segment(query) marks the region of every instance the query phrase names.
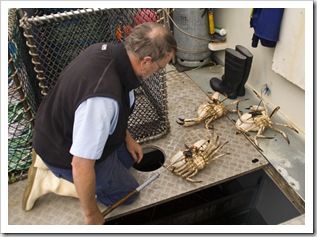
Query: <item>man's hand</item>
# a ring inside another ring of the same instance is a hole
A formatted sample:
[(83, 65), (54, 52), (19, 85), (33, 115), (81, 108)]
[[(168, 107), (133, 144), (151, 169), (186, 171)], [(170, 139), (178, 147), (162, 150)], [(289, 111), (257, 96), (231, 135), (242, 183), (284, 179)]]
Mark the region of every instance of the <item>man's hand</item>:
[(140, 163), (143, 157), (143, 150), (141, 146), (133, 139), (129, 131), (127, 131), (126, 136), (126, 140), (125, 138), (127, 148), (130, 153), (135, 161), (136, 163)]
[(105, 220), (100, 211), (98, 212), (97, 212), (92, 216), (85, 216), (85, 224), (88, 225), (103, 225), (105, 222)]

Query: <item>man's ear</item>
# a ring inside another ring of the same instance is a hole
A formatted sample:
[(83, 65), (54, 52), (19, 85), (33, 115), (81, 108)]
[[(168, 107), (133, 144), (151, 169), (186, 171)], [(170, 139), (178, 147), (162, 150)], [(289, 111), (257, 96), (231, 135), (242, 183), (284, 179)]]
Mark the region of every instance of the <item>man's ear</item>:
[(152, 58), (149, 56), (145, 56), (141, 61), (141, 67), (142, 69), (146, 67), (148, 63), (152, 62)]

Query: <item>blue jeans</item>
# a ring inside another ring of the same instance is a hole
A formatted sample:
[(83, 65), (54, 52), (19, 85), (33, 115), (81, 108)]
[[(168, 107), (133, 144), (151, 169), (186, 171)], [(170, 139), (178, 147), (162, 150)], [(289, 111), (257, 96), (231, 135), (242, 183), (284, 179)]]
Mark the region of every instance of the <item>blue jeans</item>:
[[(102, 161), (95, 164), (96, 184), (95, 190), (96, 192), (97, 200), (107, 206), (109, 206), (114, 203), (118, 201), (129, 193), (133, 190), (137, 188), (139, 185), (128, 169), (131, 168), (134, 163), (134, 161), (131, 155), (128, 151), (124, 142), (118, 149)], [(63, 178), (73, 183), (72, 169), (57, 168), (45, 163), (55, 175), (59, 178)], [(134, 202), (138, 196), (138, 193), (129, 199), (123, 204), (130, 204)]]

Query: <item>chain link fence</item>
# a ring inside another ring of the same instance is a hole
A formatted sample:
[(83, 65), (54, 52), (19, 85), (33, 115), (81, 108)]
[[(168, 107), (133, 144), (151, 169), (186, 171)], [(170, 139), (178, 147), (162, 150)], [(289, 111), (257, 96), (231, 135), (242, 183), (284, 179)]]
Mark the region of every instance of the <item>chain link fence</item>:
[[(32, 131), (36, 116), (37, 109), (41, 101), (54, 86), (60, 73), (80, 52), (93, 43), (102, 42), (120, 43), (130, 33), (133, 27), (144, 22), (154, 21), (165, 24), (163, 9), (122, 9), (68, 9), (52, 8), (42, 9), (9, 9), (9, 71), (8, 75), (9, 101), (9, 168), (9, 182), (14, 182), (25, 177), (32, 161), (31, 157), (32, 145)], [(165, 78), (165, 71), (161, 70), (142, 83), (141, 87), (136, 89), (136, 100), (135, 109), (128, 122), (128, 128), (135, 139), (140, 143), (162, 137), (168, 132), (170, 127), (168, 118), (166, 85)]]

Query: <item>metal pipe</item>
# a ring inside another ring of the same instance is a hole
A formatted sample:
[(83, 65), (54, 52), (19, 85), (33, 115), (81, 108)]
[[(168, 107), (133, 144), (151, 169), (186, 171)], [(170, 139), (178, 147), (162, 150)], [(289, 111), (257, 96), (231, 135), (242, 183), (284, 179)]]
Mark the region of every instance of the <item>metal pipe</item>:
[(158, 173), (156, 173), (153, 175), (142, 184), (140, 185), (135, 189), (129, 193), (121, 199), (107, 208), (103, 213), (102, 211), (102, 215), (105, 217), (111, 212), (126, 201), (131, 197), (138, 193), (155, 180), (161, 175)]
[(47, 95), (48, 91), (49, 90), (47, 85), (46, 80), (42, 66), (40, 62), (40, 58), (38, 52), (37, 53), (37, 48), (35, 44), (33, 35), (32, 35), (30, 30), (32, 26), (28, 23), (27, 18), (28, 18), (27, 13), (22, 10), (23, 9), (18, 9), (18, 13), (20, 18), (19, 23), (20, 21), (20, 27), (22, 27), (24, 32), (23, 33), (26, 39), (26, 45), (28, 46), (29, 50), (29, 54), (30, 54), (32, 58), (32, 62), (34, 65), (34, 70), (36, 73), (36, 77), (39, 82), (39, 86), (41, 89), (41, 94), (43, 97)]
[(70, 17), (88, 13), (93, 13), (105, 10), (110, 8), (83, 8), (85, 9), (72, 10), (68, 12), (67, 11), (60, 13), (60, 12), (53, 14), (55, 13), (53, 13), (49, 15), (37, 16), (33, 16), (27, 19), (28, 22), (33, 24), (42, 23), (43, 21), (47, 21), (50, 22), (50, 20), (55, 20), (59, 18), (62, 19), (65, 17), (70, 18)]
[(103, 217), (105, 217), (115, 209), (122, 204), (131, 197), (138, 193), (146, 187), (151, 183), (157, 179), (161, 174), (176, 162), (179, 160), (177, 159), (176, 161), (172, 163), (159, 173), (160, 172), (157, 172), (153, 175), (148, 178), (144, 183), (140, 185), (135, 189), (133, 190), (121, 199), (107, 208), (106, 210), (102, 212)]

